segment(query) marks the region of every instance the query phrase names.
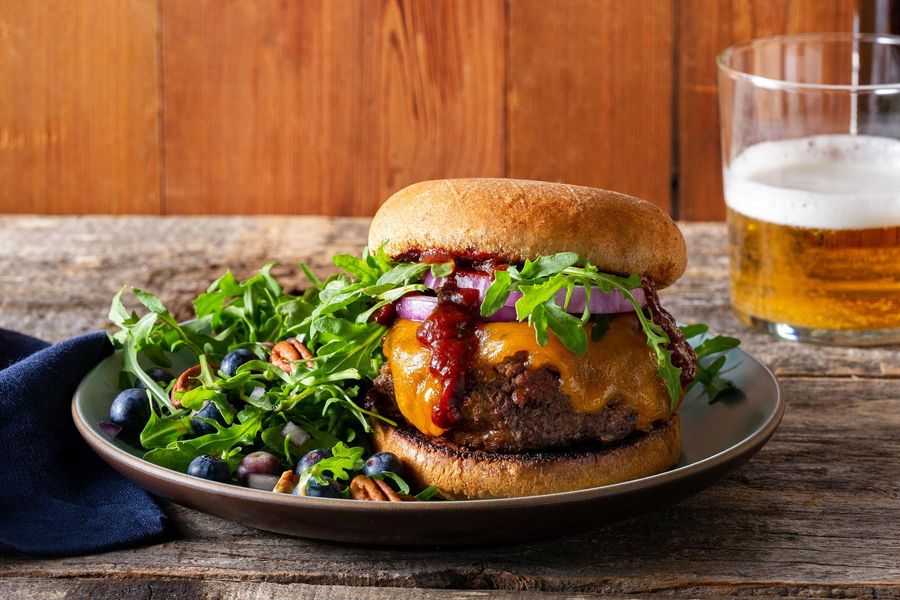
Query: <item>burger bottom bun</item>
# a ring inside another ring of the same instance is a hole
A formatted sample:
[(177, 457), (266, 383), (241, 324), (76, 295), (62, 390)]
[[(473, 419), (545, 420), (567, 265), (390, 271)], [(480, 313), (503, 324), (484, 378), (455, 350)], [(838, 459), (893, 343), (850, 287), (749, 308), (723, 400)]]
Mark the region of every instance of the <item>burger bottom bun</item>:
[(622, 482), (662, 472), (675, 465), (681, 452), (681, 430), (679, 416), (673, 415), (670, 420), (646, 433), (630, 437), (624, 442), (608, 447), (563, 449), (543, 452), (499, 453), (469, 450), (438, 438), (427, 437), (411, 427), (394, 427), (374, 419), (373, 443), (377, 451), (388, 451), (397, 455), (407, 468), (409, 479), (422, 486), (437, 485), (442, 496), (448, 499), (479, 499), (538, 495), (583, 489)]

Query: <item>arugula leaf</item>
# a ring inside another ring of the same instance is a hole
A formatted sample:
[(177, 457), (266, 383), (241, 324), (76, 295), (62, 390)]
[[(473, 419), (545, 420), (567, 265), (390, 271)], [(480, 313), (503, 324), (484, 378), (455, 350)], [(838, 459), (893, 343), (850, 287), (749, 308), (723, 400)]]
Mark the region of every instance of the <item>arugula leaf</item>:
[(399, 263), (398, 265), (382, 274), (376, 282), (381, 285), (388, 284), (394, 286), (412, 280), (419, 280), (425, 272), (431, 268), (431, 265), (424, 263)]
[(207, 402), (212, 400), (217, 397), (224, 397), (225, 395), (214, 389), (207, 389), (201, 386), (184, 392), (179, 395), (176, 394), (182, 406), (190, 410), (200, 410)]
[(437, 278), (447, 277), (454, 272), (455, 268), (455, 262), (453, 261), (442, 263), (435, 263), (431, 264), (430, 270), (432, 275)]
[(357, 378), (375, 379), (383, 361), (374, 358), (380, 350), (381, 342), (386, 332), (386, 328), (378, 323), (369, 323), (361, 324), (331, 317), (317, 319), (314, 326), (319, 332), (319, 338), (322, 344), (317, 351), (318, 366), (314, 371), (332, 373), (353, 369), (358, 374)]
[(262, 421), (262, 411), (254, 409), (245, 420), (228, 427), (223, 427), (210, 420), (218, 429), (215, 433), (200, 436), (189, 440), (173, 441), (163, 448), (155, 448), (145, 453), (144, 458), (148, 461), (184, 472), (191, 461), (198, 456), (215, 454), (221, 456), (227, 455), (234, 447), (253, 444), (260, 429)]
[[(142, 304), (153, 313), (175, 333), (180, 337), (182, 342), (188, 347), (199, 354), (203, 352), (202, 348), (197, 343), (196, 339), (178, 324), (158, 297), (150, 293), (137, 288), (132, 288), (132, 291)], [(139, 340), (140, 329), (135, 336)], [(145, 332), (149, 334), (149, 327)]]
[(480, 310), (481, 315), (485, 317), (491, 316), (495, 313), (503, 306), (509, 295), (509, 290), (512, 283), (512, 279), (510, 273), (504, 270), (499, 270), (494, 272), (494, 279), (490, 286), (485, 293), (485, 297), (481, 305)]
[(132, 288), (135, 295), (144, 306), (154, 313), (161, 315), (168, 314), (168, 311), (159, 298), (152, 294), (136, 288)]
[(143, 447), (148, 449), (164, 447), (180, 438), (191, 431), (190, 416), (185, 416), (183, 412), (164, 419), (159, 417), (154, 410), (151, 409), (151, 415), (140, 435), (140, 442)]
[(703, 386), (709, 398), (710, 403), (716, 402), (720, 395), (726, 391), (734, 388), (734, 383), (717, 375), (726, 361), (726, 356), (720, 356), (707, 366), (698, 368), (697, 379)]
[(379, 268), (370, 265), (364, 260), (348, 254), (340, 254), (333, 256), (332, 261), (337, 267), (355, 276), (362, 281), (376, 281), (380, 275)]
[(365, 450), (361, 447), (349, 447), (339, 441), (332, 449), (332, 456), (322, 460), (311, 467), (307, 474), (321, 485), (326, 485), (325, 473), (330, 473), (333, 479), (349, 481), (352, 472), (361, 470), (364, 464), (362, 457)]
[(701, 323), (694, 324), (681, 326), (679, 328), (686, 339), (689, 340), (708, 331), (708, 325)]
[(527, 259), (519, 273), (520, 278), (525, 279), (535, 279), (545, 277), (556, 274), (573, 265), (579, 260), (578, 254), (573, 252), (563, 252), (548, 256), (540, 256), (533, 261)]
[[(727, 392), (735, 388), (733, 382), (718, 375), (728, 359), (724, 353), (739, 346), (741, 340), (726, 336), (716, 336), (705, 339), (701, 338), (692, 344), (698, 359), (696, 377), (688, 389), (692, 388), (698, 384), (702, 385), (710, 403), (714, 403)], [(686, 338), (693, 339), (708, 331), (708, 327), (704, 324), (681, 327)], [(712, 361), (705, 360), (718, 354)], [(687, 334), (697, 332), (689, 338)]]
[(607, 314), (592, 315), (589, 321), (591, 325), (591, 338), (593, 342), (599, 342), (608, 329), (612, 316)]
[(316, 276), (312, 272), (309, 268), (305, 263), (300, 263), (299, 265), (301, 269), (307, 278), (313, 285), (316, 288), (322, 288), (322, 281)]
[(517, 319), (521, 321), (526, 319), (529, 314), (533, 312), (538, 305), (542, 305), (553, 299), (558, 291), (567, 285), (568, 281), (564, 275), (556, 274), (550, 279), (546, 281), (534, 284), (520, 284), (517, 286), (523, 295), (515, 304)]
[(410, 488), (407, 482), (402, 477), (395, 473), (389, 471), (385, 471), (378, 474), (370, 475), (370, 477), (377, 479), (390, 479), (396, 483), (399, 493), (404, 494), (409, 494)]
[(123, 369), (135, 376), (143, 383), (151, 398), (155, 400), (158, 404), (164, 407), (171, 413), (178, 411), (170, 400), (168, 395), (161, 387), (158, 382), (151, 377), (141, 366), (138, 360), (136, 345), (134, 339), (128, 336), (125, 340), (122, 346), (123, 352)]
[(108, 317), (112, 323), (121, 328), (125, 328), (137, 320), (137, 316), (127, 311), (122, 303), (121, 298), (126, 288), (119, 289), (112, 299)]
[(587, 335), (580, 319), (567, 313), (551, 301), (544, 304), (547, 326), (557, 337), (569, 351), (576, 355), (583, 354), (587, 349)]
[(536, 306), (532, 312), (528, 316), (528, 321), (534, 330), (536, 340), (539, 345), (544, 346), (549, 342), (548, 327), (548, 320), (545, 305), (541, 304)]
[(417, 500), (425, 501), (430, 500), (436, 496), (439, 490), (437, 486), (431, 485), (420, 492), (415, 496)]
[(698, 358), (703, 358), (715, 354), (728, 351), (739, 346), (740, 340), (732, 337), (724, 336), (717, 336), (705, 340), (698, 346), (694, 348)]

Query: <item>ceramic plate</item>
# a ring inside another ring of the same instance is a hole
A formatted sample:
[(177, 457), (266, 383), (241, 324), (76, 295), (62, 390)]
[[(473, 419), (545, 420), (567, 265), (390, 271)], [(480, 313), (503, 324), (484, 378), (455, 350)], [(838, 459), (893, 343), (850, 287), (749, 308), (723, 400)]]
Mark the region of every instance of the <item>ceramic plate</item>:
[(731, 351), (725, 368), (742, 393), (711, 405), (695, 388), (686, 398), (680, 410), (683, 432), (683, 451), (677, 466), (667, 472), (623, 483), (576, 491), (538, 496), (487, 500), (395, 503), (297, 497), (206, 481), (157, 466), (142, 459), (142, 451), (105, 434), (99, 427), (119, 389), (117, 383), (122, 357), (113, 355), (94, 368), (79, 385), (72, 403), (74, 423), (90, 446), (115, 469), (159, 497), (256, 528), (295, 536), (337, 541), (389, 545), (451, 545), (491, 543), (545, 537), (609, 523), (673, 503), (708, 486), (739, 467), (765, 444), (780, 422), (784, 408), (779, 386), (771, 371), (749, 354), (738, 349)]

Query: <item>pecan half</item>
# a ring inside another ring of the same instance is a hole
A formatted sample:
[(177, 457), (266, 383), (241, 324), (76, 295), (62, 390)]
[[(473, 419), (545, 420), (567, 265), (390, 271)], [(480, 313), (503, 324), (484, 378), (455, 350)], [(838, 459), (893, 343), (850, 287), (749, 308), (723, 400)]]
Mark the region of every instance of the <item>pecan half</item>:
[(387, 482), (363, 475), (358, 475), (351, 481), (350, 488), (350, 496), (354, 499), (358, 500), (381, 501), (414, 501), (415, 497), (404, 494), (399, 494), (392, 489)]
[[(198, 364), (182, 372), (177, 379), (171, 391), (170, 398), (173, 405), (177, 408), (181, 408), (182, 406), (180, 399), (176, 397), (176, 393), (182, 393), (195, 388), (199, 385), (198, 377), (201, 372), (201, 366)], [(209, 368), (213, 371), (218, 370), (218, 365), (214, 363), (208, 363)]]
[(292, 494), (295, 487), (299, 481), (299, 477), (293, 471), (287, 470), (289, 471), (284, 471), (273, 489), (273, 492), (278, 493)]
[[(270, 363), (278, 367), (289, 374), (293, 374), (296, 368), (296, 362), (302, 359), (313, 359), (313, 355), (305, 345), (295, 338), (292, 338), (275, 344), (270, 355)], [(314, 362), (310, 360), (306, 360), (305, 365), (310, 368), (313, 368)]]

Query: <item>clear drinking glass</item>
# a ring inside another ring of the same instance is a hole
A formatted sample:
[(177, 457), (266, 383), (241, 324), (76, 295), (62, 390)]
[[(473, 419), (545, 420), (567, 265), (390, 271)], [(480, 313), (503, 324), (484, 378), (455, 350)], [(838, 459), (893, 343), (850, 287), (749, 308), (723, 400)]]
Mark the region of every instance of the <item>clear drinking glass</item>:
[(734, 310), (743, 321), (785, 339), (853, 345), (900, 343), (900, 36), (849, 33), (788, 35), (759, 39), (727, 49), (718, 58), (723, 171), (729, 235), (731, 297)]

